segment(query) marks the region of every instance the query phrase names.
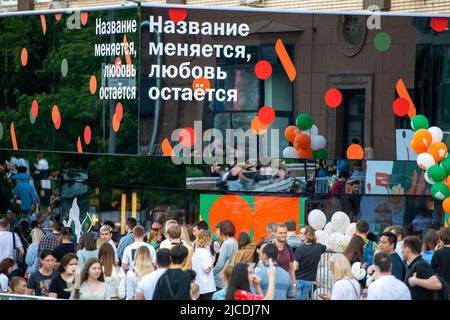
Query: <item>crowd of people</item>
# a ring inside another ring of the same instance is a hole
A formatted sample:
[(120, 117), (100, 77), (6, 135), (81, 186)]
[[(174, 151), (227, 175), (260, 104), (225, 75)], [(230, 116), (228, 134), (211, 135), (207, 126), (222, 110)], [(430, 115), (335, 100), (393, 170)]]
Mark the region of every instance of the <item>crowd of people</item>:
[[(104, 221), (98, 231), (92, 230), (77, 237), (70, 228), (63, 226), (60, 221), (53, 221), (51, 233), (45, 235), (39, 223), (33, 229), (14, 232), (9, 219), (0, 219), (0, 292), (7, 293), (10, 299), (26, 299), (25, 295), (43, 296), (52, 298), (89, 300), (94, 299), (161, 300), (307, 300), (311, 299), (332, 300), (397, 300), (448, 299), (448, 288), (450, 281), (450, 228), (428, 232), (423, 243), (417, 236), (406, 236), (404, 228), (398, 226), (388, 227), (378, 238), (371, 232), (366, 221), (358, 220), (354, 234), (344, 253), (329, 253), (325, 245), (317, 242), (314, 229), (308, 225), (298, 227), (293, 220), (267, 225), (267, 238), (254, 243), (247, 232), (236, 233), (235, 226), (227, 219), (212, 227), (202, 220), (191, 225), (181, 224), (174, 220), (155, 219), (148, 231), (131, 217), (125, 220), (127, 234), (118, 241), (113, 240), (114, 222)], [(332, 280), (332, 286), (318, 290), (317, 276), (319, 263), (326, 254), (330, 256), (327, 267)]]

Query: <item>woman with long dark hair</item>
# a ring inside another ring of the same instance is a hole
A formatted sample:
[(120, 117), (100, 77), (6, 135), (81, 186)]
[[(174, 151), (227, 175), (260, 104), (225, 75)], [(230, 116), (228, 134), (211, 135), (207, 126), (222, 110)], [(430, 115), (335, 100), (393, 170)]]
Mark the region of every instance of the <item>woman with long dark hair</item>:
[(245, 232), (241, 232), (238, 236), (238, 250), (234, 255), (231, 262), (232, 265), (240, 263), (250, 263), (254, 262), (254, 254), (256, 250), (256, 247), (254, 243), (251, 243), (251, 240), (249, 234)]
[(111, 291), (111, 299), (124, 299), (126, 295), (126, 277), (125, 273), (121, 267), (115, 265), (115, 253), (113, 248), (108, 242), (101, 245), (99, 252), (99, 258), (102, 268), (106, 284), (110, 287)]
[[(261, 279), (253, 274), (253, 268), (245, 263), (236, 264), (233, 269), (230, 280), (228, 284), (225, 300), (273, 300), (275, 292), (275, 278), (276, 268), (275, 268), (272, 260), (270, 258), (269, 263), (268, 275), (269, 283), (266, 295), (264, 296), (260, 285)], [(254, 284), (257, 294), (250, 293), (250, 283)]]
[(66, 253), (62, 258), (58, 268), (59, 275), (52, 279), (49, 288), (49, 297), (61, 299), (70, 299), (70, 289), (73, 288), (75, 281), (75, 274), (77, 270), (77, 265), (78, 259), (76, 253)]
[(77, 251), (78, 263), (78, 267), (81, 271), (84, 267), (85, 262), (91, 258), (98, 258), (98, 252), (96, 242), (92, 233), (90, 231), (89, 233), (83, 234), (81, 236), (78, 245)]
[(255, 273), (264, 268), (264, 263), (262, 257), (262, 251), (264, 246), (268, 244), (267, 243), (265, 240), (261, 240), (256, 244), (255, 251), (253, 257), (253, 265), (254, 271)]
[(90, 258), (86, 263), (82, 271), (80, 276), (79, 283), (72, 292), (70, 299), (83, 300), (110, 300), (111, 294), (111, 290), (105, 282), (101, 263), (97, 258)]

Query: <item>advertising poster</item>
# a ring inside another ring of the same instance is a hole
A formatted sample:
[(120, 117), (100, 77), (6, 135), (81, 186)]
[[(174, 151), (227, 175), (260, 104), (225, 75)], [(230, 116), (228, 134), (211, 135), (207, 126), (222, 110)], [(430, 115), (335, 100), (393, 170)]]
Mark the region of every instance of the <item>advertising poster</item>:
[(271, 223), (282, 223), (291, 219), (295, 221), (296, 225), (300, 225), (304, 224), (306, 198), (287, 197), (249, 196), (231, 195), (222, 195), (200, 194), (200, 220), (205, 220), (213, 231), (218, 222), (225, 220), (231, 220), (235, 226), (236, 230), (236, 239), (240, 232), (248, 232), (253, 242), (259, 242), (262, 238), (267, 239), (266, 226)]

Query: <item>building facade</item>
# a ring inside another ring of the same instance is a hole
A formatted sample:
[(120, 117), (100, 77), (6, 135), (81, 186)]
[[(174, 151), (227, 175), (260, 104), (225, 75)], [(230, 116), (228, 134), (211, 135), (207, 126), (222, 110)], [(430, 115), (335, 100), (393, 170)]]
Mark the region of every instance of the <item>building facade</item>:
[[(450, 13), (450, 3), (446, 0), (425, 1), (421, 0), (343, 0), (339, 1), (323, 0), (143, 0), (140, 2), (160, 4), (171, 3), (192, 5), (213, 6), (228, 6), (232, 7), (247, 6), (265, 8), (315, 10), (335, 10), (346, 11), (363, 10), (371, 5), (375, 5), (379, 6), (381, 10), (395, 12), (414, 12), (437, 13)], [(0, 11), (16, 11), (19, 3), (24, 7), (29, 6), (34, 1), (33, 5), (35, 10), (45, 10), (51, 8), (70, 7), (86, 7), (110, 5), (120, 5), (125, 0), (0, 0)]]

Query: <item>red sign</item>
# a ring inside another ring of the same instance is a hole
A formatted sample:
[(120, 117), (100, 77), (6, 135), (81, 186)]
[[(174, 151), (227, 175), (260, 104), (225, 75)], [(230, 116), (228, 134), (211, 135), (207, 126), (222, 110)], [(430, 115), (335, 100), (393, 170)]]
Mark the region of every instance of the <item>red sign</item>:
[(389, 188), (389, 174), (385, 173), (383, 173), (377, 172), (375, 175), (376, 185), (379, 186), (386, 187), (388, 190)]

